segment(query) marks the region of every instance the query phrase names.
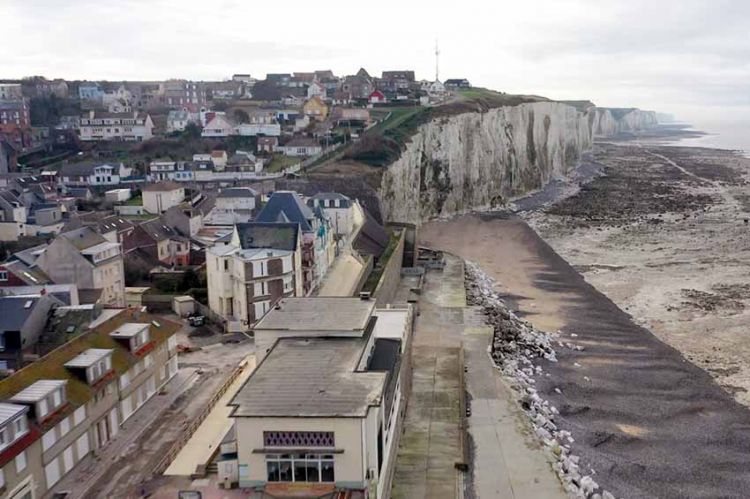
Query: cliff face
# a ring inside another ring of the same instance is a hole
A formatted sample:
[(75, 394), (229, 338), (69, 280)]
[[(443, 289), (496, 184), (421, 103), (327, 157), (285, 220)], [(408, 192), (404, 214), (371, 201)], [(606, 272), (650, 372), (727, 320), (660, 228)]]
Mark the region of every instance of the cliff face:
[(565, 175), (591, 146), (594, 132), (624, 131), (645, 126), (649, 119), (632, 109), (622, 115), (594, 108), (582, 113), (570, 105), (554, 102), (534, 102), (511, 107), (495, 108), (483, 113), (472, 112), (433, 120), (419, 128), (398, 160), (391, 164), (383, 174), (380, 195), (384, 218), (390, 221), (419, 223), (423, 220), (470, 211), (498, 207), (515, 197), (542, 187), (554, 177)]
[(657, 113), (652, 111), (645, 111), (637, 109), (622, 109), (594, 108), (589, 111), (592, 122), (592, 132), (594, 137), (610, 137), (620, 133), (641, 130), (654, 126), (658, 123)]

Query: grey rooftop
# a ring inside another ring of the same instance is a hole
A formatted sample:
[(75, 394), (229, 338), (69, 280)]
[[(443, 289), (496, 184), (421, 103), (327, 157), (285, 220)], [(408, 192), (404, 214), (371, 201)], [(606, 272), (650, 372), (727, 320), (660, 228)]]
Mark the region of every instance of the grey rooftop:
[(232, 417), (366, 417), (368, 407), (380, 404), (387, 376), (386, 372), (354, 372), (367, 340), (366, 338), (288, 338), (279, 340), (229, 403), (233, 408)]
[(375, 305), (375, 300), (364, 300), (354, 297), (295, 297), (283, 299), (257, 323), (254, 329), (258, 330), (313, 331), (355, 331), (363, 333), (373, 313)]

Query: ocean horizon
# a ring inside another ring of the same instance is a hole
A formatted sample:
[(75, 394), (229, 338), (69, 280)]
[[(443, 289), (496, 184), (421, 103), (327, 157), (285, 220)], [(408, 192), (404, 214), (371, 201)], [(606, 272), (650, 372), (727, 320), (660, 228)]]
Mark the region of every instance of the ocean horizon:
[(750, 120), (745, 121), (711, 121), (688, 123), (674, 123), (677, 124), (683, 124), (688, 126), (687, 131), (701, 132), (706, 135), (692, 137), (682, 137), (670, 144), (672, 145), (679, 146), (712, 148), (738, 151), (745, 156), (750, 157)]

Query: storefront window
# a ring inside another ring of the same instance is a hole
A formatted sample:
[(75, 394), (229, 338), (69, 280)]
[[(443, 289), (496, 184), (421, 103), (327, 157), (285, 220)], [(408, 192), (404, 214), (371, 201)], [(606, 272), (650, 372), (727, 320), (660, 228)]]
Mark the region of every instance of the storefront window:
[(270, 454), (266, 456), (267, 476), (267, 482), (306, 482), (310, 483), (321, 482), (334, 482), (335, 480), (333, 455), (325, 454)]

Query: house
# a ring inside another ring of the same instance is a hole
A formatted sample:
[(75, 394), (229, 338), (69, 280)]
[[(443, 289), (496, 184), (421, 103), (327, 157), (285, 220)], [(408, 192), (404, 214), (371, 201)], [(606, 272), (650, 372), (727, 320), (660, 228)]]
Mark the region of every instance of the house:
[(382, 71), (381, 86), (383, 90), (395, 92), (401, 89), (408, 89), (415, 81), (415, 72), (411, 70), (399, 70), (395, 71)]
[(352, 98), (352, 94), (349, 92), (341, 90), (336, 90), (333, 94), (331, 100), (331, 104), (334, 106), (347, 106), (351, 104), (353, 99)]
[(215, 208), (227, 211), (242, 211), (240, 210), (254, 211), (260, 204), (260, 194), (254, 190), (248, 187), (233, 187), (221, 189), (216, 197)]
[(131, 172), (131, 168), (126, 168), (123, 163), (109, 163), (93, 162), (67, 163), (62, 166), (59, 173), (60, 183), (66, 187), (112, 186), (120, 184), (122, 177), (129, 176)]
[(182, 327), (178, 323), (133, 309), (122, 311), (94, 328), (83, 332), (23, 369), (0, 381), (0, 433), (5, 439), (0, 455), (0, 473), (5, 498), (55, 497), (62, 492), (61, 480), (87, 457), (105, 447), (118, 434), (122, 424), (143, 406), (178, 373), (176, 332)]
[(262, 360), (229, 403), (234, 424), (236, 454), (219, 463), (220, 468), (237, 472), (227, 478), (242, 487), (253, 488), (265, 496), (281, 497), (293, 490), (296, 495), (308, 497), (389, 497), (411, 377), (409, 354), (412, 328), (411, 309), (375, 309), (373, 301), (356, 298), (284, 298), (254, 326)]
[(185, 188), (181, 185), (167, 180), (144, 186), (142, 190), (143, 206), (145, 211), (152, 214), (160, 214), (172, 207), (181, 204), (185, 199)]
[(222, 169), (227, 166), (228, 156), (226, 150), (213, 150), (210, 154), (210, 160), (214, 166), (218, 169)]
[(217, 242), (206, 251), (206, 265), (210, 308), (228, 321), (228, 330), (247, 330), (283, 297), (295, 296), (303, 294), (302, 276), (301, 237), (299, 225), (295, 223), (253, 223), (236, 224), (229, 242)]
[(327, 97), (327, 91), (326, 87), (314, 80), (307, 88), (307, 98), (310, 99), (314, 97), (318, 97), (324, 101)]
[(472, 87), (468, 79), (447, 79), (444, 83), (446, 89), (450, 90), (467, 89)]
[(0, 265), (0, 288), (41, 285), (48, 284), (52, 282), (48, 276), (38, 268), (32, 267), (26, 262), (16, 259), (12, 259)]
[(374, 89), (372, 79), (364, 69), (360, 69), (360, 71), (355, 75), (345, 77), (341, 87), (341, 91), (350, 95), (353, 100), (362, 100), (367, 99)]
[(331, 115), (331, 119), (335, 121), (338, 124), (342, 123), (351, 124), (354, 122), (364, 125), (370, 123), (371, 119), (369, 110), (362, 108), (353, 108), (335, 107)]
[(295, 118), (295, 122), (293, 128), (295, 132), (299, 132), (306, 129), (310, 125), (311, 121), (310, 115), (303, 114)]
[(79, 85), (78, 90), (78, 95), (80, 100), (97, 101), (101, 101), (104, 95), (104, 91), (101, 88), (98, 83), (94, 82), (84, 82)]
[(194, 112), (207, 105), (206, 89), (204, 84), (196, 82), (184, 80), (169, 80), (160, 84), (159, 92), (163, 102), (167, 107), (180, 109), (187, 108)]
[(0, 100), (0, 137), (4, 136), (4, 140), (13, 146), (17, 151), (21, 151), (26, 148), (31, 146), (33, 141), (30, 114), (30, 110), (29, 101), (24, 98), (14, 100)]
[(276, 191), (271, 195), (266, 204), (256, 217), (255, 221), (265, 223), (286, 223), (290, 222), (299, 224), (302, 234), (302, 256), (303, 290), (306, 295), (315, 290), (335, 258), (335, 243), (329, 219), (322, 211), (317, 209), (313, 210), (305, 204), (298, 193), (291, 191)]
[(27, 294), (20, 296), (0, 296), (0, 371), (17, 370), (25, 365), (24, 351), (31, 352), (42, 334), (54, 307), (64, 305), (62, 302), (50, 295), (46, 294)]
[(274, 136), (260, 136), (257, 140), (257, 151), (260, 152), (273, 153), (278, 145), (278, 137)]
[(120, 244), (109, 241), (89, 227), (83, 227), (59, 235), (48, 244), (39, 246), (14, 254), (13, 258), (22, 260), (41, 270), (54, 282), (59, 284), (76, 283), (81, 290), (101, 290), (101, 300), (104, 304), (120, 307), (124, 306), (124, 276), (123, 259)]
[(205, 224), (213, 226), (233, 226), (238, 223), (244, 223), (252, 221), (260, 204), (261, 195), (249, 187), (232, 187), (222, 189), (216, 197), (214, 208), (211, 211), (205, 218)]
[(382, 104), (387, 103), (387, 99), (385, 95), (379, 90), (375, 90), (369, 94), (368, 99), (369, 104)]
[(0, 83), (0, 100), (15, 100), (23, 98), (23, 91), (21, 83)]
[(276, 147), (278, 151), (287, 156), (299, 157), (302, 156), (314, 156), (320, 154), (322, 151), (322, 146), (314, 139), (303, 137), (295, 137), (284, 145)]
[(244, 123), (237, 125), (236, 130), (236, 134), (242, 136), (275, 136), (277, 137), (281, 135), (281, 126), (275, 119), (271, 122), (266, 122)]
[(221, 138), (230, 136), (236, 134), (235, 125), (225, 114), (216, 114), (213, 118), (208, 121), (202, 131), (201, 136), (205, 138)]
[(167, 133), (181, 132), (185, 130), (188, 124), (197, 122), (195, 114), (191, 113), (186, 109), (180, 109), (178, 110), (170, 110), (167, 116), (167, 124), (166, 129)]
[(330, 216), (332, 227), (336, 234), (340, 236), (349, 236), (355, 226), (356, 210), (354, 201), (342, 194), (333, 192), (320, 192), (307, 199), (307, 205), (311, 208), (322, 208)]
[(139, 142), (148, 140), (152, 138), (154, 125), (150, 115), (146, 113), (132, 112), (119, 113), (99, 112), (93, 110), (86, 114), (81, 116), (79, 127), (80, 139), (84, 141), (120, 141)]
[(11, 190), (3, 188), (0, 192), (0, 241), (16, 241), (22, 236), (26, 235), (27, 209), (23, 201)]
[(426, 89), (426, 90), (431, 97), (443, 97), (446, 92), (445, 86), (439, 80), (433, 81), (435, 82), (430, 82)]
[(142, 223), (134, 227), (133, 231), (128, 233), (124, 236), (122, 245), (125, 256), (125, 266), (129, 267), (131, 253), (136, 250), (147, 255), (150, 262), (153, 266), (160, 264), (171, 266), (186, 266), (190, 264), (190, 242), (188, 238), (183, 236), (173, 228), (167, 225), (163, 219), (157, 218)]
[(303, 106), (303, 113), (313, 119), (321, 122), (326, 120), (329, 112), (329, 108), (323, 101), (320, 97), (314, 96), (306, 101)]

